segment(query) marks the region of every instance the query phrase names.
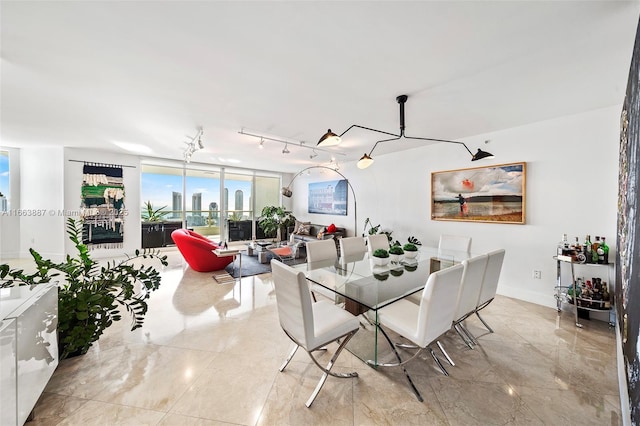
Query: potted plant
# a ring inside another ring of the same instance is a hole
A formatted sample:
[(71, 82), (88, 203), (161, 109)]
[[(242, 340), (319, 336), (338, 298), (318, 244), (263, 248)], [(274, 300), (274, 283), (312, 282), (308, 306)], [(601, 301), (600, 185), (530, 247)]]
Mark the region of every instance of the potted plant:
[(163, 210), (167, 208), (166, 206), (155, 209), (150, 201), (145, 202), (141, 213), (142, 225), (142, 248), (149, 248), (162, 247), (165, 243), (165, 239), (163, 222), (165, 217), (169, 212)]
[(395, 263), (400, 262), (404, 254), (404, 252), (403, 248), (399, 245), (392, 245), (389, 250), (389, 254), (391, 261)]
[(295, 225), (296, 217), (290, 212), (286, 211), (284, 207), (266, 206), (262, 209), (260, 218), (258, 221), (259, 226), (261, 227), (267, 237), (276, 237), (278, 241), (282, 241), (284, 232), (287, 227)]
[(372, 258), (374, 265), (381, 265), (379, 266), (387, 265), (389, 261), (389, 253), (387, 250), (383, 249), (376, 249), (372, 254)]
[(159, 288), (161, 281), (160, 273), (151, 266), (140, 264), (140, 259), (151, 259), (159, 261), (162, 265), (167, 266), (166, 256), (154, 250), (135, 251), (134, 255), (118, 261), (110, 261), (101, 266), (91, 258), (87, 246), (82, 243), (82, 223), (69, 218), (67, 222), (67, 233), (77, 252), (74, 256), (68, 255), (63, 262), (57, 263), (44, 258), (33, 249), (29, 250), (34, 260), (37, 272), (30, 275), (19, 269), (11, 269), (8, 264), (0, 264), (0, 278), (2, 288), (17, 285), (36, 285), (58, 280), (58, 344), (61, 359), (86, 353), (91, 346), (113, 322), (121, 320), (123, 309), (130, 314), (133, 330), (141, 327), (148, 308), (146, 300), (150, 297), (151, 292)]
[(418, 253), (418, 248), (416, 244), (412, 243), (407, 243), (402, 247), (404, 251), (404, 256), (408, 259), (413, 259), (417, 257)]
[(148, 222), (159, 222), (163, 220), (165, 216), (170, 213), (167, 211), (162, 211), (168, 207), (165, 206), (155, 209), (150, 201), (146, 201), (141, 216), (142, 220)]

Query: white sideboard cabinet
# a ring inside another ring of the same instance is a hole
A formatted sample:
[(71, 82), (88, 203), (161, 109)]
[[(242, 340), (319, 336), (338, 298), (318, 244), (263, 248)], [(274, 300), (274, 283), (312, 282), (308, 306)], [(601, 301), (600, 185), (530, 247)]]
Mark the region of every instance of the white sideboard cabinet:
[(58, 310), (58, 289), (54, 282), (35, 286), (24, 286), (5, 288), (0, 288), (0, 387), (1, 391), (0, 404), (0, 425), (22, 425), (26, 422), (36, 403), (58, 364), (57, 326)]

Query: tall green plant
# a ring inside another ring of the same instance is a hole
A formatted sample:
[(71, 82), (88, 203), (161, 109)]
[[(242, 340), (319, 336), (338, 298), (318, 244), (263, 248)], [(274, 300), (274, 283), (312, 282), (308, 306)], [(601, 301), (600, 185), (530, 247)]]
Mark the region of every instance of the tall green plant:
[(283, 230), (287, 227), (295, 225), (295, 216), (290, 212), (286, 211), (284, 207), (266, 206), (261, 210), (261, 216), (258, 223), (264, 232), (266, 236), (272, 237), (276, 236), (278, 230)]
[(0, 279), (4, 280), (0, 286), (5, 287), (16, 285), (35, 285), (58, 279), (58, 337), (60, 358), (63, 359), (71, 355), (84, 354), (113, 322), (121, 320), (123, 308), (131, 317), (131, 331), (141, 327), (148, 309), (147, 300), (152, 292), (159, 288), (161, 281), (160, 273), (152, 266), (134, 265), (139, 259), (153, 259), (158, 261), (164, 266), (168, 266), (167, 257), (155, 250), (136, 250), (134, 255), (118, 261), (108, 261), (103, 267), (91, 258), (87, 246), (82, 243), (82, 223), (69, 218), (67, 222), (67, 233), (77, 252), (75, 256), (67, 255), (65, 261), (58, 263), (45, 259), (33, 249), (29, 250), (35, 262), (36, 272), (28, 275), (22, 269), (11, 269), (8, 264), (0, 264)]

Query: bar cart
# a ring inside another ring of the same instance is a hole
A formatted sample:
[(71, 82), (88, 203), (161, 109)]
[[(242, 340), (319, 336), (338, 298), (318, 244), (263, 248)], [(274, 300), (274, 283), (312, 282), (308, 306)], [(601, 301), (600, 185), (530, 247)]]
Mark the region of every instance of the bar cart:
[[(611, 272), (613, 264), (609, 263), (585, 263), (577, 262), (570, 256), (562, 255), (553, 256), (557, 263), (557, 284), (555, 287), (555, 295), (558, 313), (561, 312), (563, 304), (573, 305), (573, 309), (575, 316), (575, 326), (582, 327), (579, 316), (579, 310), (590, 312), (609, 312), (609, 326), (614, 326), (613, 286), (607, 292), (609, 297), (602, 297), (602, 287), (598, 288), (588, 288), (591, 287), (597, 287), (598, 280), (602, 286), (601, 281), (602, 277), (606, 277), (607, 281), (603, 283), (606, 290), (607, 283), (612, 286), (611, 276)], [(592, 280), (597, 282), (594, 284), (576, 277), (576, 267), (583, 268), (590, 271), (590, 275), (595, 276)]]

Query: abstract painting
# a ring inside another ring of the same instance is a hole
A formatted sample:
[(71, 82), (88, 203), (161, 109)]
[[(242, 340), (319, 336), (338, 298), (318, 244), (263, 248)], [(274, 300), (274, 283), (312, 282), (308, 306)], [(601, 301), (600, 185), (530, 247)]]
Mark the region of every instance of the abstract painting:
[(521, 162), (484, 167), (471, 168), (437, 172), (433, 172), (431, 178), (431, 220), (483, 222), (525, 224), (525, 187), (526, 163)]

